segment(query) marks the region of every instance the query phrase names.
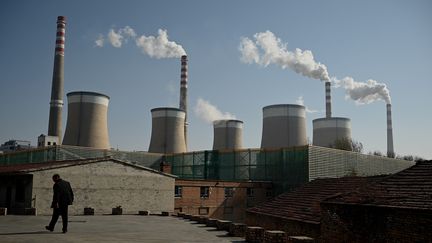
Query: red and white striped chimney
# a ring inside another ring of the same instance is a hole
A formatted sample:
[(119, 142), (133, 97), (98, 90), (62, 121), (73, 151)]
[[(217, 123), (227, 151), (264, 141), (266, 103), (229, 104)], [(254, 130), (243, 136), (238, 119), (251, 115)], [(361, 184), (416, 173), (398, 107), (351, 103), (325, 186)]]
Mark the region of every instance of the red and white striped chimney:
[(332, 114), (331, 109), (331, 83), (329, 82), (325, 82), (325, 90), (326, 106), (326, 118), (331, 118)]
[(57, 21), (56, 43), (55, 48), (54, 64), (51, 95), (49, 119), (48, 136), (54, 136), (58, 137), (58, 144), (60, 144), (62, 140), (61, 138), (62, 134), (62, 117), (63, 97), (64, 75), (64, 59), (65, 37), (65, 32), (66, 18), (63, 16), (58, 16)]
[(187, 144), (188, 146), (187, 140), (188, 142), (187, 129), (188, 125), (187, 120), (187, 91), (188, 71), (188, 59), (186, 55), (182, 55), (184, 56), (181, 56), (181, 72), (180, 93), (180, 102), (179, 107), (180, 109), (185, 111), (185, 116), (184, 133), (186, 148), (186, 152), (187, 150)]
[(392, 124), (391, 105), (392, 104), (388, 104), (386, 105), (387, 115), (387, 156), (393, 158), (395, 157), (394, 149), (393, 144), (393, 139)]

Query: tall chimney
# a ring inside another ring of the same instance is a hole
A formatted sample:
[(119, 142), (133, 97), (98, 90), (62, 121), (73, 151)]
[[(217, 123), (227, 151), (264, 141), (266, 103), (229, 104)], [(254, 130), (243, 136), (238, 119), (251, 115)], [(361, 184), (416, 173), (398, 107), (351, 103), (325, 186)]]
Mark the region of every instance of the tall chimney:
[(331, 118), (332, 114), (331, 109), (331, 83), (329, 82), (325, 82), (325, 90), (326, 106), (326, 118)]
[(64, 60), (65, 30), (66, 18), (63, 16), (58, 16), (57, 21), (56, 44), (55, 49), (54, 66), (52, 82), (52, 86), (50, 106), (49, 123), (48, 132), (48, 136), (54, 136), (58, 137), (58, 144), (62, 143), (61, 142), (62, 130), (62, 119), (63, 97), (64, 75)]
[(188, 139), (187, 132), (188, 123), (187, 120), (187, 90), (188, 70), (188, 66), (187, 64), (188, 60), (186, 55), (182, 55), (184, 56), (181, 56), (181, 75), (180, 96), (180, 101), (179, 108), (185, 112), (184, 125), (184, 136), (186, 147), (186, 152), (187, 150)]
[(391, 104), (387, 104), (386, 106), (387, 110), (387, 156), (392, 158), (396, 157), (395, 156), (393, 145), (393, 136), (392, 127), (391, 108)]

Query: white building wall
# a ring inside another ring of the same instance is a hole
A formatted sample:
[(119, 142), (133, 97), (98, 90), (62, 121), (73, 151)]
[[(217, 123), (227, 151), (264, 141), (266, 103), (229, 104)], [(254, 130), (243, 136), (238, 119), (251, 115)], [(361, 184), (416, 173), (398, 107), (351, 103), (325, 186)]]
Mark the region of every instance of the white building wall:
[(33, 172), (33, 190), (32, 195), (35, 200), (35, 204), (38, 214), (42, 215), (51, 214), (52, 210), (50, 207), (53, 193), (52, 186), (53, 186), (52, 175), (57, 173), (64, 179), (70, 182), (74, 192), (75, 198), (74, 204), (69, 207), (69, 215), (83, 214), (84, 207), (91, 207), (95, 209), (95, 214), (110, 214), (113, 208), (120, 205), (123, 209), (123, 214), (136, 214), (141, 210), (150, 210), (151, 212), (170, 211), (174, 211), (174, 187), (175, 179), (168, 176), (111, 161), (100, 162), (87, 164)]

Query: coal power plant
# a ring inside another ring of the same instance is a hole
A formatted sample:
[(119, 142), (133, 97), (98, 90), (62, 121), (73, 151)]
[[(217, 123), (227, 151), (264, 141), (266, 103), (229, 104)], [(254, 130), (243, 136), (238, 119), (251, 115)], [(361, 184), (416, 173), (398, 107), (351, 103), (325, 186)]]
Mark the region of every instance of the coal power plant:
[(68, 101), (68, 112), (66, 129), (63, 141), (63, 145), (70, 145), (96, 148), (103, 149), (110, 149), (107, 118), (109, 100), (109, 96), (95, 92), (79, 91), (74, 92), (67, 93)]
[(148, 152), (155, 153), (162, 153), (166, 154), (173, 153), (182, 153), (186, 152), (185, 134), (184, 132), (186, 112), (177, 108), (165, 107), (161, 108), (155, 108), (151, 110), (152, 120), (152, 128), (150, 144)]
[(64, 60), (65, 38), (65, 32), (66, 18), (63, 16), (58, 16), (57, 21), (57, 27), (55, 47), (54, 64), (52, 83), (51, 97), (50, 106), (49, 118), (48, 131), (48, 136), (58, 137), (57, 145), (61, 142), (62, 131), (62, 118), (64, 77)]
[(243, 149), (243, 121), (237, 120), (217, 120), (213, 122), (214, 131), (213, 150), (228, 150)]
[(339, 140), (345, 140), (351, 141), (351, 121), (349, 118), (337, 117), (332, 117), (331, 92), (331, 82), (325, 82), (325, 94), (326, 114), (326, 118), (320, 118), (313, 120), (313, 145), (317, 146), (328, 147), (334, 147), (336, 142)]
[(301, 105), (291, 104), (279, 104), (277, 105), (271, 105), (263, 108), (263, 125), (261, 147), (262, 149), (280, 148), (307, 145), (306, 126), (306, 114), (305, 107)]
[[(85, 91), (69, 92), (68, 97), (68, 107), (66, 128), (62, 140), (62, 119), (64, 76), (64, 59), (66, 18), (58, 15), (55, 49), (48, 130), (48, 135), (43, 137), (50, 140), (48, 144), (61, 144), (106, 149), (110, 149), (107, 117), (109, 97), (103, 94)], [(178, 108), (164, 107), (151, 110), (152, 120), (152, 128), (148, 151), (154, 153), (183, 153), (188, 151), (188, 55), (180, 55), (180, 85), (179, 104)], [(261, 148), (266, 149), (282, 148), (307, 145), (306, 116), (306, 109), (303, 105), (282, 104), (263, 107), (263, 118), (261, 144)], [(325, 84), (325, 117), (312, 120), (313, 134), (312, 144), (316, 146), (329, 147), (334, 147), (336, 141), (342, 139), (351, 140), (351, 121), (348, 117), (332, 117), (331, 90), (331, 84), (328, 80)], [(214, 136), (212, 150), (235, 150), (243, 148), (243, 121), (228, 119), (213, 121)], [(387, 104), (387, 153), (389, 157), (394, 156), (391, 113), (391, 104)]]

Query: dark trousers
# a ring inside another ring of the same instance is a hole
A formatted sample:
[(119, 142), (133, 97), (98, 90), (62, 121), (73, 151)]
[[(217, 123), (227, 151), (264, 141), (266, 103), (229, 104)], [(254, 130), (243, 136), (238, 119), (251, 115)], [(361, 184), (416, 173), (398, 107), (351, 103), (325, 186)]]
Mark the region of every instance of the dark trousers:
[(63, 205), (56, 208), (54, 208), (52, 218), (49, 224), (50, 229), (54, 229), (55, 225), (56, 224), (59, 217), (61, 214), (63, 227), (62, 229), (63, 231), (67, 231), (68, 223), (68, 205)]

